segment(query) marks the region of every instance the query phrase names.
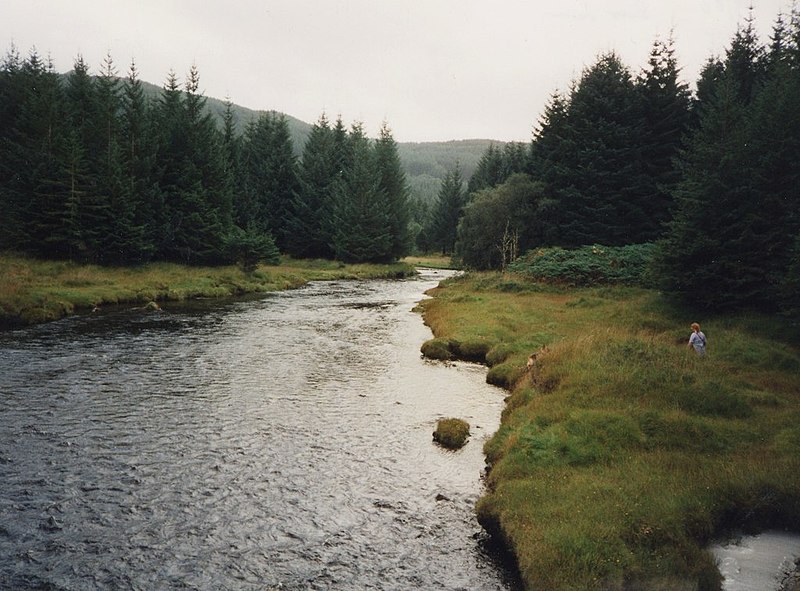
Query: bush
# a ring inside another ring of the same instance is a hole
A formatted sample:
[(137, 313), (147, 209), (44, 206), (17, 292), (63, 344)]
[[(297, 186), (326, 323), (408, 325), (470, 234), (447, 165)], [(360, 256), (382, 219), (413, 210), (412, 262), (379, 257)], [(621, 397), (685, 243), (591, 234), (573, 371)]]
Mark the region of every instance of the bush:
[(454, 418), (446, 418), (438, 421), (436, 429), (433, 434), (433, 440), (442, 446), (451, 449), (459, 449), (464, 446), (469, 435), (470, 425), (465, 420)]
[(648, 274), (655, 252), (655, 243), (646, 243), (619, 247), (611, 247), (596, 245), (580, 247), (576, 249), (552, 248), (530, 251), (509, 266), (509, 271), (519, 273), (537, 280), (571, 286), (587, 286), (615, 284), (649, 286)]

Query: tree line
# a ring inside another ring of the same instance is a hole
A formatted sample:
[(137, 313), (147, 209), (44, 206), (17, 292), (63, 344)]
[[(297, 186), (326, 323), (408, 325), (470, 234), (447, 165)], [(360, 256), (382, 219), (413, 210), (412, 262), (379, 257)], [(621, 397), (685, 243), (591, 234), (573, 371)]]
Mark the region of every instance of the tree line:
[(502, 267), (524, 251), (551, 246), (572, 248), (594, 244), (612, 246), (657, 243), (651, 272), (658, 286), (704, 307), (800, 310), (800, 67), (800, 15), (794, 10), (789, 16), (778, 16), (768, 44), (759, 41), (751, 15), (737, 30), (723, 56), (706, 61), (694, 93), (682, 82), (672, 40), (654, 42), (646, 67), (635, 77), (614, 52), (603, 54), (574, 81), (567, 93), (554, 93), (545, 107), (531, 143), (489, 147), (474, 173), (465, 184), (456, 166), (442, 185), (429, 224), (430, 239), (442, 252), (455, 254), (467, 267), (486, 269)]
[(136, 264), (157, 260), (197, 264), (241, 263), (253, 269), (257, 261), (275, 262), (280, 252), (300, 257), (327, 257), (349, 262), (389, 262), (405, 255), (410, 245), (408, 191), (391, 131), (385, 122), (376, 140), (368, 139), (360, 123), (345, 127), (340, 117), (332, 125), (323, 114), (315, 125), (299, 159), (295, 155), (285, 116), (265, 112), (238, 134), (230, 100), (220, 126), (204, 109), (197, 68), (191, 68), (182, 87), (171, 71), (159, 96), (147, 99), (133, 62), (126, 78), (118, 77), (111, 56), (107, 56), (97, 76), (79, 55), (70, 74), (60, 75), (33, 50), (23, 60), (13, 45), (0, 66), (0, 247), (43, 257), (106, 264)]

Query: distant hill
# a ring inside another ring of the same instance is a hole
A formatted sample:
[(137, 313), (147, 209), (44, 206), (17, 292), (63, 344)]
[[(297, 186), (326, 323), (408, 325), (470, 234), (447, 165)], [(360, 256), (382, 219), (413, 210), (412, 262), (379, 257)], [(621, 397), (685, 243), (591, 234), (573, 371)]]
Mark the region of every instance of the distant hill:
[[(468, 180), (474, 171), (480, 159), (490, 144), (494, 143), (502, 147), (505, 143), (486, 139), (468, 139), (442, 142), (398, 143), (398, 153), (413, 196), (426, 201), (436, 199), (441, 180), (457, 161), (461, 168), (464, 180)], [(312, 125), (285, 113), (295, 152), (299, 156), (311, 130)], [(242, 132), (250, 122), (256, 120), (264, 111), (254, 110), (234, 104), (232, 108), (238, 131)], [(226, 108), (225, 101), (211, 97), (206, 97), (206, 109), (221, 123)], [(141, 82), (146, 93), (149, 97), (158, 97), (163, 88), (150, 83)]]
[[(287, 120), (295, 152), (299, 155), (311, 130), (311, 125), (287, 114), (283, 114)], [(264, 111), (254, 110), (234, 104), (232, 108), (237, 131), (241, 134), (249, 123), (256, 120)], [(226, 108), (224, 100), (206, 96), (206, 110), (215, 117), (221, 125)], [(162, 87), (143, 81), (142, 85), (146, 95), (152, 98), (158, 97), (162, 91)]]
[(461, 169), (463, 178), (466, 182), (476, 169), (478, 163), (489, 145), (493, 143), (502, 147), (505, 143), (486, 139), (469, 139), (440, 142), (398, 143), (398, 153), (413, 196), (425, 201), (432, 201), (437, 197), (441, 180), (458, 163)]

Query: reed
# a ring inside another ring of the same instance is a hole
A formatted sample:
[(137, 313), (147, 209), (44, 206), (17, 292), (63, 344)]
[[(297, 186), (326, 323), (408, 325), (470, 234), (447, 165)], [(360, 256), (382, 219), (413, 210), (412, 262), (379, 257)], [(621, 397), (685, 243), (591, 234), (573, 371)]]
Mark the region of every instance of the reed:
[(632, 288), (556, 288), (530, 283), (518, 275), (471, 274), (442, 283), (423, 304), (425, 318), (437, 338), (463, 342), (480, 338), (489, 344), (487, 363), (506, 368), (506, 385), (511, 391), (500, 428), (484, 447), (490, 469), (487, 493), (477, 504), (478, 519), (513, 550), (526, 588), (555, 590), (590, 589), (718, 589), (721, 577), (705, 545), (728, 528), (800, 527), (800, 354), (796, 332), (782, 320), (753, 314), (699, 318), (709, 339), (709, 354), (701, 359), (686, 347), (691, 322), (699, 319), (654, 291)]

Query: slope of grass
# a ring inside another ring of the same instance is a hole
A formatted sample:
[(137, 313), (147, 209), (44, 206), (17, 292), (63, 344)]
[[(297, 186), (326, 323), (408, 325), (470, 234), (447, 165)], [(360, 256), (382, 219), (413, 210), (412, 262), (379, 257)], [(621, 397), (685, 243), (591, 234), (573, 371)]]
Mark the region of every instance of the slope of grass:
[(11, 254), (2, 254), (0, 258), (0, 326), (13, 326), (52, 320), (77, 311), (107, 304), (130, 303), (147, 303), (153, 301), (182, 300), (200, 297), (221, 297), (294, 288), (313, 280), (392, 277), (401, 277), (413, 274), (413, 268), (408, 264), (382, 265), (345, 265), (329, 261), (284, 259), (279, 266), (262, 266), (252, 273), (246, 273), (236, 266), (210, 267), (190, 267), (169, 263), (154, 263), (137, 267), (104, 267), (60, 261), (43, 261)]
[[(476, 506), (480, 521), (508, 545), (516, 557), (526, 588), (555, 590), (620, 589), (719, 589), (719, 574), (704, 545), (727, 528), (800, 527), (800, 353), (788, 327), (778, 319), (752, 315), (694, 318), (653, 291), (627, 287), (570, 289), (541, 286), (514, 275), (472, 274), (443, 283), (423, 305), (425, 317), (439, 343), (455, 356), (462, 343), (483, 343), (490, 371), (500, 375), (496, 382), (512, 390), (498, 431), (486, 445), (489, 491)], [(701, 359), (686, 347), (691, 321), (700, 321), (709, 339), (709, 354)]]

